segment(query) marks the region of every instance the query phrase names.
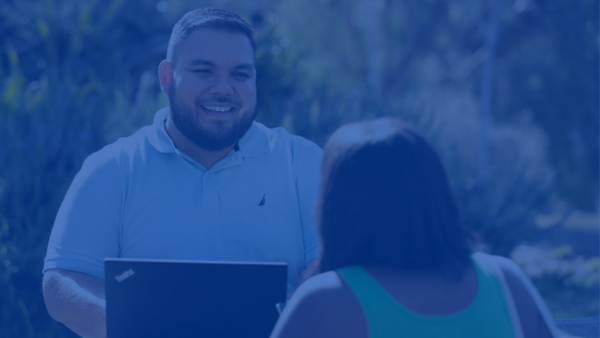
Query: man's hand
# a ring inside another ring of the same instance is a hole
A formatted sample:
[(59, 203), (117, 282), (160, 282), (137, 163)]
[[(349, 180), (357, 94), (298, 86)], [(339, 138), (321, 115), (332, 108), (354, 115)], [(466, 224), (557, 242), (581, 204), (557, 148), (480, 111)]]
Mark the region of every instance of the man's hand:
[(106, 309), (104, 280), (87, 274), (64, 269), (50, 269), (45, 272), (43, 280), (43, 292), (46, 305), (51, 317), (67, 326), (70, 329), (83, 337), (97, 338), (106, 338)]

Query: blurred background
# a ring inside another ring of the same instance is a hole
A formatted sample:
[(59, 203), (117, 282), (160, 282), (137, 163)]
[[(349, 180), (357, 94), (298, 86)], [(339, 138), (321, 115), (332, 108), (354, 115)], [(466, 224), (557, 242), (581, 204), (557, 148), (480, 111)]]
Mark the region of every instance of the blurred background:
[(556, 318), (599, 316), (599, 141), (599, 6), (596, 0), (260, 0), (250, 1), (134, 0), (1, 0), (0, 13), (0, 337), (71, 337), (76, 335), (50, 318), (46, 310), (41, 288), (43, 258), (56, 212), (73, 178), (88, 155), (152, 122), (155, 111), (169, 104), (158, 88), (157, 66), (165, 56), (171, 28), (186, 11), (207, 5), (233, 11), (248, 21), (256, 30), (259, 113), (257, 120), (270, 127), (281, 126), (322, 146), (330, 134), (343, 123), (382, 116), (396, 116), (413, 124), (434, 143), (448, 171), (467, 227), (477, 233), (480, 250), (513, 258), (533, 280)]

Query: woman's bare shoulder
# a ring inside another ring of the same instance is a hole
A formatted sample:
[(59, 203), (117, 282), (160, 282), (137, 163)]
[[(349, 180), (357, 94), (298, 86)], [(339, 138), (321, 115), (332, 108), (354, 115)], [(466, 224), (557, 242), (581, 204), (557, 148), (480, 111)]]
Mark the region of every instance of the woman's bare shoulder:
[(342, 294), (345, 290), (349, 291), (337, 273), (333, 271), (329, 271), (314, 276), (310, 278), (300, 286), (295, 295), (295, 297), (304, 297), (309, 296), (314, 293), (324, 294), (339, 295), (340, 291)]
[(315, 276), (309, 279), (299, 288), (290, 301), (289, 306), (296, 307), (301, 306), (309, 310), (319, 314), (328, 314), (335, 313), (346, 314), (348, 305), (355, 306), (360, 309), (360, 305), (349, 288), (342, 280), (337, 273), (333, 271), (329, 271)]
[(334, 336), (355, 337), (367, 337), (367, 327), (361, 307), (351, 291), (334, 271), (330, 271), (312, 277), (300, 286), (282, 313), (271, 337), (330, 337)]
[(509, 258), (498, 256), (479, 254), (481, 258), (486, 259), (497, 267), (501, 272), (509, 289), (519, 317), (525, 338), (534, 337), (552, 337), (553, 329), (544, 317), (548, 317), (548, 315), (543, 315), (542, 312), (548, 312), (544, 303), (530, 280), (516, 263)]

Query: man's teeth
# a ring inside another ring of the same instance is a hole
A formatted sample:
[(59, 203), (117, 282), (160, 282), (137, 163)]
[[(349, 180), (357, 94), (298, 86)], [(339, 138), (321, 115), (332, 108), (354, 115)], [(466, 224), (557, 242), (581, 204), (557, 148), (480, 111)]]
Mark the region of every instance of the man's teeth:
[(231, 107), (227, 107), (209, 106), (203, 106), (205, 109), (213, 111), (222, 112), (228, 112), (232, 109)]

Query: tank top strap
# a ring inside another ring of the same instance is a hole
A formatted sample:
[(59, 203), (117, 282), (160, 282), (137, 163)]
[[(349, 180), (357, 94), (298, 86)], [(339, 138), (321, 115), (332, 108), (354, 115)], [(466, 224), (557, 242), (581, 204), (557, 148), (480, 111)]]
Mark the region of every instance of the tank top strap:
[(359, 266), (346, 267), (336, 270), (340, 277), (352, 291), (361, 306), (366, 319), (370, 338), (399, 337), (403, 336), (416, 337), (446, 337), (450, 338), (489, 337), (514, 337), (512, 321), (504, 296), (501, 285), (497, 278), (494, 270), (483, 266), (473, 260), (478, 280), (478, 289), (476, 297), (470, 305), (459, 311), (447, 315), (435, 316), (419, 314), (407, 308), (400, 303), (381, 286), (366, 270)]

